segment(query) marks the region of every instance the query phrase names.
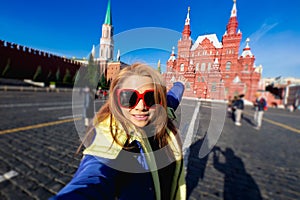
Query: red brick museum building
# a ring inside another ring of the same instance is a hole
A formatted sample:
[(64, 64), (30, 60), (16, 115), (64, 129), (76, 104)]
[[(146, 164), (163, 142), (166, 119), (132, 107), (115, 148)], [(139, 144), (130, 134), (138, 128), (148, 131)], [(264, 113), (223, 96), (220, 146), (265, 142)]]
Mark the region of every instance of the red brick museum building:
[(186, 90), (184, 96), (211, 99), (228, 100), (240, 94), (244, 94), (247, 100), (253, 101), (256, 93), (259, 87), (261, 76), (262, 66), (256, 67), (254, 63), (255, 57), (252, 53), (249, 44), (250, 41), (247, 37), (245, 46), (240, 56), (239, 52), (242, 34), (238, 27), (236, 0), (234, 0), (229, 20), (227, 24), (225, 32), (220, 43), (216, 34), (199, 35), (194, 43), (191, 38), (190, 9), (189, 7), (181, 37), (178, 41), (177, 47), (178, 51), (176, 55), (173, 48), (172, 53), (167, 62), (167, 71), (162, 75), (166, 78), (167, 88), (171, 87), (173, 81), (179, 76), (183, 76), (187, 79)]

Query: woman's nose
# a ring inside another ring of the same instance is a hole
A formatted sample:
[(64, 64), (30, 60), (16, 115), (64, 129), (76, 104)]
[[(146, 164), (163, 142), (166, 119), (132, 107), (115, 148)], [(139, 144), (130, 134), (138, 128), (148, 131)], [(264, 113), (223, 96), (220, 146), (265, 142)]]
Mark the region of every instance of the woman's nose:
[(146, 109), (146, 107), (144, 103), (143, 99), (139, 99), (138, 103), (135, 108), (135, 109), (144, 110)]

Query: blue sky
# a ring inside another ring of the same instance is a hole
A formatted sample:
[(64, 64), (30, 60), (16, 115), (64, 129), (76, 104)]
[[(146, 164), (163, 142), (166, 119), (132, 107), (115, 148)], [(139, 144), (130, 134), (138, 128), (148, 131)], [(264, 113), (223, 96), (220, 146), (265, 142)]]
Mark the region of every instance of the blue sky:
[[(163, 69), (173, 46), (177, 47), (177, 42), (183, 28), (188, 6), (191, 7), (190, 17), (191, 21), (192, 39), (196, 40), (199, 35), (215, 33), (220, 41), (226, 29), (233, 3), (232, 0), (159, 0), (144, 1), (138, 0), (111, 0), (116, 48), (120, 48), (121, 54), (121, 60), (128, 62), (139, 60), (155, 64), (160, 58)], [(64, 56), (81, 58), (87, 56), (94, 45), (98, 46), (101, 35), (102, 24), (104, 21), (107, 4), (107, 0), (76, 0), (72, 1), (62, 0), (49, 0), (39, 1), (35, 0), (21, 1), (6, 1), (2, 0), (0, 16), (0, 39)], [(295, 77), (300, 78), (300, 1), (256, 0), (249, 1), (237, 0), (237, 15), (240, 29), (243, 35), (241, 43), (241, 50), (245, 45), (245, 40), (249, 36), (251, 49), (256, 58), (255, 65), (263, 65), (263, 77)], [(139, 39), (149, 40), (143, 50), (133, 45), (132, 49), (128, 48), (130, 42), (137, 44)], [(151, 30), (157, 31), (163, 35), (161, 43), (152, 44), (155, 36)], [(127, 50), (117, 42), (121, 43), (125, 42)]]

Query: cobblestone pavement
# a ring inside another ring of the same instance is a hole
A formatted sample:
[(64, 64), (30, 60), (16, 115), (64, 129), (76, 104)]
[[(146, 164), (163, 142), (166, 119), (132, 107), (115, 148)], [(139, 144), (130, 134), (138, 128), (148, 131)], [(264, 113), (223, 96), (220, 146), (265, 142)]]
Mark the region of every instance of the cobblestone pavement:
[[(290, 113), (283, 110), (269, 109), (263, 117), (270, 121), (264, 121), (260, 131), (253, 129), (251, 108), (246, 108), (241, 127), (235, 126), (230, 117), (226, 117), (222, 133), (217, 143), (209, 154), (203, 158), (199, 158), (199, 151), (205, 144), (203, 140), (210, 124), (212, 114), (211, 110), (212, 104), (203, 102), (200, 107), (195, 123), (192, 140), (188, 153), (185, 158), (186, 162), (188, 194), (188, 199), (288, 199), (300, 199), (300, 166), (299, 159), (300, 151), (299, 147), (300, 141), (299, 126), (300, 112)], [(72, 97), (71, 93), (21, 92), (0, 92), (0, 113), (1, 117), (0, 132), (0, 199), (6, 200), (33, 199), (47, 199), (59, 191), (72, 177), (76, 170), (82, 154), (75, 155), (78, 146), (81, 142), (73, 121), (68, 120), (72, 114), (71, 105)], [(196, 102), (189, 100), (184, 100), (181, 105), (181, 125), (182, 137), (184, 138), (195, 111)], [(57, 122), (55, 125), (48, 122)]]

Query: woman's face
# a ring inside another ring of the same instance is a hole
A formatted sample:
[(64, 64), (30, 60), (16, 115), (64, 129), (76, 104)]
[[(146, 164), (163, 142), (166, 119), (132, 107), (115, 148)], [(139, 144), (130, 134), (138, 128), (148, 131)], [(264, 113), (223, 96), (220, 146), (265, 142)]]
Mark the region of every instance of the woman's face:
[(149, 77), (136, 75), (132, 75), (125, 79), (125, 80), (120, 87), (118, 99), (121, 110), (125, 118), (129, 120), (135, 125), (139, 127), (143, 127), (149, 124), (153, 118), (155, 109), (155, 105), (151, 107), (154, 101), (153, 97), (154, 99), (153, 93), (154, 87), (152, 79)]

